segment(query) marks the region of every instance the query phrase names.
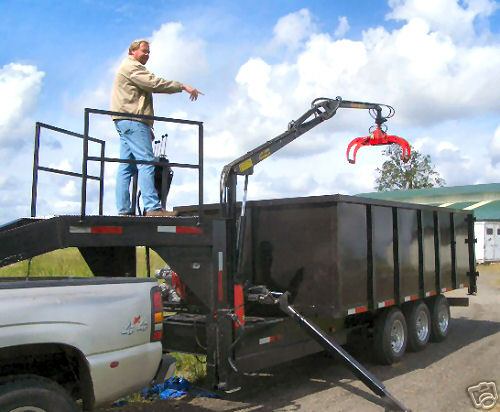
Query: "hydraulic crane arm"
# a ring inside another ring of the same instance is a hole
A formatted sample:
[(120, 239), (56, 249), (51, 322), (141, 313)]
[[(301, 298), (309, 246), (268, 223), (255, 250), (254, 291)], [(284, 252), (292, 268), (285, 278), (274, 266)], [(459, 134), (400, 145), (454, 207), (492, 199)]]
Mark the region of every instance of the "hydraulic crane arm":
[[(244, 235), (246, 218), (245, 214), (248, 180), (249, 175), (253, 173), (254, 166), (319, 124), (333, 117), (339, 108), (367, 109), (375, 121), (375, 126), (373, 126), (369, 136), (354, 139), (348, 146), (347, 157), (350, 162), (354, 163), (356, 153), (360, 147), (370, 145), (382, 145), (396, 143), (403, 147), (403, 160), (408, 161), (410, 154), (410, 146), (405, 140), (396, 136), (388, 136), (385, 131), (384, 123), (394, 115), (394, 109), (390, 106), (381, 104), (341, 100), (341, 96), (334, 99), (328, 98), (318, 98), (312, 101), (310, 109), (297, 119), (289, 123), (287, 130), (283, 133), (250, 151), (225, 166), (221, 174), (220, 185), (220, 202), (223, 215), (229, 220), (228, 229), (228, 241), (232, 249), (229, 259), (230, 263), (230, 269), (235, 275), (235, 283), (241, 285), (241, 267)], [(240, 213), (236, 217), (236, 188), (238, 175), (245, 176), (244, 190)], [(354, 147), (353, 158), (349, 158), (349, 150)], [(383, 108), (388, 112), (382, 117)], [(242, 294), (240, 289), (237, 294)]]
[[(247, 176), (253, 173), (253, 167), (300, 136), (324, 121), (333, 117), (339, 108), (344, 108), (367, 109), (375, 120), (376, 128), (370, 131), (370, 136), (356, 138), (348, 145), (347, 156), (350, 163), (354, 163), (356, 154), (359, 148), (366, 145), (399, 144), (403, 149), (403, 160), (408, 161), (410, 154), (410, 145), (400, 137), (387, 135), (381, 126), (394, 114), (394, 109), (390, 106), (382, 104), (342, 100), (341, 96), (334, 99), (328, 98), (318, 98), (313, 101), (310, 109), (297, 119), (290, 122), (286, 131), (274, 138), (248, 152), (225, 166), (221, 174), (220, 187), (220, 200), (222, 205), (226, 204), (226, 212), (228, 212), (228, 204), (235, 201), (235, 195), (236, 175), (242, 175)], [(349, 150), (354, 147), (353, 159), (349, 158)], [(388, 114), (382, 116), (382, 109), (388, 110)]]

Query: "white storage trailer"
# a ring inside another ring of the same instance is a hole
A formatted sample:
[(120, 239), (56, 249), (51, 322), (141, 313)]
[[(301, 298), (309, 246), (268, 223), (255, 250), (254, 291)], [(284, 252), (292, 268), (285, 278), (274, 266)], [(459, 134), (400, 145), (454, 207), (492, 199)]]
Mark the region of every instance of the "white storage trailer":
[(477, 241), (475, 251), (476, 259), (478, 263), (485, 263), (500, 262), (500, 221), (481, 221), (475, 223), (474, 228)]

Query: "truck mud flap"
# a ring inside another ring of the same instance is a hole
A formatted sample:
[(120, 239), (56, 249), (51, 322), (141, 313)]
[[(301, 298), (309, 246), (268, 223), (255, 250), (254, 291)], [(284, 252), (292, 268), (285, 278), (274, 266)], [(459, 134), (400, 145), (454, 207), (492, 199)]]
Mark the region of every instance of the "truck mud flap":
[(280, 309), (293, 319), (304, 331), (329, 352), (341, 360), (344, 365), (373, 392), (383, 400), (389, 410), (398, 411), (410, 411), (392, 395), (388, 391), (382, 382), (373, 375), (329, 336), (322, 331), (319, 327), (300, 314), (288, 301), (288, 293), (283, 293), (279, 299)]

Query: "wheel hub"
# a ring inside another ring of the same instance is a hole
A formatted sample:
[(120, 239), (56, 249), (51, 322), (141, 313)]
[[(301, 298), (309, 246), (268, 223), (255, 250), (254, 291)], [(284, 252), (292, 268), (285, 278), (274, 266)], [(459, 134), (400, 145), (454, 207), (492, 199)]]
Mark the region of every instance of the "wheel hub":
[(438, 317), (438, 324), (440, 331), (444, 333), (448, 328), (449, 321), (449, 317), (447, 309), (444, 305), (439, 306)]
[(404, 328), (402, 322), (399, 320), (395, 320), (392, 326), (391, 331), (391, 346), (394, 353), (399, 353), (402, 349), (404, 344), (405, 338)]
[(424, 342), (427, 338), (429, 334), (429, 321), (428, 317), (425, 312), (421, 311), (420, 311), (416, 319), (416, 330), (419, 341)]

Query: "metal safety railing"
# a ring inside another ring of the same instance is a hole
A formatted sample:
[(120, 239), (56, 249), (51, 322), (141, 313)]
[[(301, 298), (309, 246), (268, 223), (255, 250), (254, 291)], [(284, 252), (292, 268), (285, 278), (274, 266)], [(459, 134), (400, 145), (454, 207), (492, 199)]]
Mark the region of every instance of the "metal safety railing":
[[(32, 192), (31, 205), (31, 217), (36, 217), (37, 204), (39, 171), (41, 171), (75, 177), (84, 178), (84, 174), (60, 169), (41, 166), (39, 162), (40, 142), (41, 133), (42, 129), (46, 129), (81, 139), (85, 140), (85, 136), (59, 127), (39, 122), (37, 122), (35, 129), (34, 155), (33, 168)], [(88, 136), (87, 136), (87, 142), (91, 141), (101, 145), (100, 156), (101, 167), (99, 176), (86, 175), (86, 179), (95, 180), (99, 181), (99, 187), (100, 199), (103, 199), (104, 185), (104, 167), (105, 141)], [(103, 205), (101, 201), (99, 204), (99, 214), (102, 215), (103, 211)]]
[[(31, 211), (31, 216), (35, 218), (36, 214), (38, 187), (38, 173), (42, 171), (81, 178), (81, 207), (80, 214), (83, 219), (86, 214), (87, 192), (87, 180), (99, 180), (99, 215), (103, 215), (104, 183), (104, 173), (105, 163), (149, 164), (156, 166), (165, 166), (165, 162), (134, 160), (106, 157), (105, 152), (105, 141), (90, 136), (90, 114), (114, 116), (119, 116), (127, 119), (152, 120), (161, 122), (191, 125), (198, 127), (198, 164), (168, 162), (169, 167), (176, 168), (194, 169), (198, 170), (198, 215), (201, 219), (203, 206), (203, 122), (156, 116), (139, 115), (88, 108), (84, 109), (84, 133), (80, 134), (47, 124), (36, 122), (34, 157)], [(83, 143), (82, 168), (80, 173), (47, 167), (39, 165), (40, 135), (43, 128), (67, 135), (82, 139)], [(89, 156), (89, 142), (97, 143), (101, 145), (100, 156)], [(89, 164), (92, 161), (100, 163), (99, 176), (88, 175)]]

